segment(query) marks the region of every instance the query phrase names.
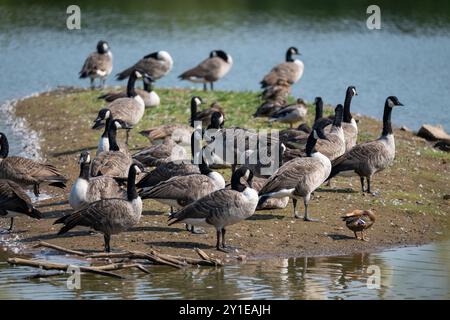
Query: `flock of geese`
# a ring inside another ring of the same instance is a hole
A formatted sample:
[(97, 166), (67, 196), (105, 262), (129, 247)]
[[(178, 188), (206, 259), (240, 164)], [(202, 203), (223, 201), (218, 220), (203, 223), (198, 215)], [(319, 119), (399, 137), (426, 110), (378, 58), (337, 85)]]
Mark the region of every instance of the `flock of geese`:
[[(197, 227), (212, 226), (217, 232), (217, 250), (227, 251), (225, 234), (228, 226), (240, 222), (253, 215), (256, 210), (285, 208), (292, 198), (294, 217), (314, 222), (307, 208), (315, 190), (336, 176), (360, 176), (361, 191), (371, 193), (371, 178), (378, 172), (388, 167), (395, 158), (395, 144), (390, 115), (394, 107), (402, 105), (394, 95), (385, 99), (382, 134), (378, 139), (357, 144), (358, 126), (350, 111), (352, 98), (358, 94), (354, 85), (347, 88), (344, 103), (336, 106), (334, 116), (323, 117), (323, 101), (319, 96), (315, 100), (315, 119), (311, 126), (303, 122), (308, 111), (302, 98), (288, 105), (291, 86), (302, 78), (304, 64), (293, 56), (300, 54), (296, 47), (287, 49), (285, 61), (273, 67), (261, 82), (261, 103), (253, 116), (289, 124), (290, 128), (280, 131), (279, 138), (268, 142), (277, 146), (278, 154), (271, 154), (271, 161), (276, 161), (278, 168), (269, 176), (263, 174), (263, 165), (257, 155), (256, 163), (237, 165), (235, 161), (239, 156), (248, 159), (263, 148), (258, 139), (257, 150), (253, 150), (247, 144), (234, 146), (231, 165), (231, 181), (228, 185), (223, 176), (213, 169), (226, 164), (225, 157), (214, 153), (218, 135), (227, 135), (226, 139), (237, 139), (252, 132), (247, 128), (225, 128), (225, 112), (218, 103), (199, 111), (204, 102), (200, 96), (191, 97), (191, 116), (187, 124), (167, 124), (139, 132), (154, 143), (133, 155), (128, 148), (129, 131), (142, 119), (146, 108), (158, 106), (161, 100), (154, 90), (154, 82), (171, 72), (173, 61), (168, 51), (159, 51), (147, 55), (130, 67), (117, 74), (117, 80), (128, 80), (126, 92), (110, 92), (101, 96), (108, 104), (98, 112), (92, 129), (102, 129), (95, 158), (86, 150), (79, 157), (80, 172), (69, 193), (69, 204), (75, 211), (58, 219), (54, 223), (63, 225), (57, 234), (62, 234), (78, 226), (88, 227), (104, 234), (104, 251), (110, 251), (110, 236), (122, 232), (138, 224), (142, 214), (143, 200), (155, 200), (170, 207), (169, 225), (183, 222), (192, 233), (201, 232)], [(43, 216), (33, 205), (24, 188), (32, 188), (35, 195), (39, 196), (40, 185), (45, 184), (64, 189), (68, 180), (59, 170), (51, 165), (22, 157), (9, 156), (9, 143), (5, 134), (0, 132), (0, 216), (11, 219), (9, 231), (13, 229), (14, 217), (23, 214), (39, 219)], [(180, 79), (204, 84), (204, 91), (227, 74), (233, 65), (232, 57), (222, 50), (213, 50), (207, 59), (179, 75)], [(112, 70), (112, 56), (108, 42), (100, 41), (95, 52), (88, 56), (80, 72), (80, 78), (90, 78), (92, 89), (97, 78), (103, 87)], [(356, 210), (341, 217), (356, 235), (374, 224), (375, 214), (369, 210)], [(126, 142), (117, 141), (117, 130), (126, 130)], [(298, 200), (303, 200), (304, 212), (301, 216), (297, 210)], [(187, 154), (179, 145), (190, 145), (191, 155)], [(143, 90), (135, 88), (137, 80), (143, 80)], [(176, 148), (180, 151), (176, 160), (172, 157)], [(293, 123), (300, 123), (299, 127), (293, 129)]]

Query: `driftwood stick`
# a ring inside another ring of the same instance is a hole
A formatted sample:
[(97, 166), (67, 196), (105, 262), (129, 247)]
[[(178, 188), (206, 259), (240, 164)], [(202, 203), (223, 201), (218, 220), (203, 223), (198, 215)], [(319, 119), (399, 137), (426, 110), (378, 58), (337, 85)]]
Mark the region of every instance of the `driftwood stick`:
[(37, 248), (42, 247), (43, 247), (52, 249), (69, 254), (85, 257), (89, 254), (83, 252), (69, 249), (59, 246), (49, 243), (42, 241), (41, 241), (33, 247)]
[[(23, 259), (21, 258), (9, 258), (7, 261), (9, 264), (27, 266), (36, 268), (40, 268), (46, 270), (55, 270), (66, 271), (70, 265), (68, 264), (55, 263), (44, 261)], [(96, 267), (77, 266), (82, 272), (91, 273), (122, 279), (124, 279), (124, 277), (120, 275), (107, 271), (105, 271)]]
[(147, 260), (153, 263), (158, 264), (171, 266), (177, 268), (179, 268), (186, 264), (181, 261), (176, 261), (162, 258), (157, 255), (136, 251), (129, 251), (131, 252), (115, 253), (100, 253), (88, 255), (87, 254), (86, 258), (121, 258), (136, 259), (140, 259)]
[(198, 248), (195, 248), (195, 250), (200, 257), (204, 260), (210, 262), (210, 263), (215, 265), (216, 266), (223, 266), (223, 263), (218, 259), (212, 258), (207, 255), (204, 251)]

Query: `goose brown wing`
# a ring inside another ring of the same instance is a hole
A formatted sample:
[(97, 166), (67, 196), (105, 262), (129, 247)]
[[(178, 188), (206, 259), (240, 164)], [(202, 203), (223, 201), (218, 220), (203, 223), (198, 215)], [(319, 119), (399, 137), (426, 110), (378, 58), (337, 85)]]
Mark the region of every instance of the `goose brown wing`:
[(64, 224), (64, 225), (57, 234), (63, 234), (77, 226), (89, 227), (98, 231), (104, 231), (114, 229), (116, 224), (121, 224), (121, 220), (125, 212), (128, 212), (129, 208), (128, 201), (121, 199), (109, 199), (97, 201), (84, 208), (69, 215), (67, 215), (55, 221), (54, 224)]
[(209, 80), (210, 77), (212, 73), (216, 70), (220, 68), (222, 62), (221, 58), (215, 57), (211, 58), (209, 58), (204, 60), (200, 64), (193, 68), (186, 71), (179, 76), (179, 78), (183, 79), (187, 79), (191, 77), (202, 78)]
[(208, 219), (215, 215), (220, 215), (224, 213), (229, 211), (229, 209), (236, 206), (239, 207), (239, 201), (240, 193), (236, 191), (227, 189), (223, 189), (214, 192), (192, 203), (179, 211), (173, 215), (170, 219), (172, 220), (168, 225), (181, 221), (185, 219)]

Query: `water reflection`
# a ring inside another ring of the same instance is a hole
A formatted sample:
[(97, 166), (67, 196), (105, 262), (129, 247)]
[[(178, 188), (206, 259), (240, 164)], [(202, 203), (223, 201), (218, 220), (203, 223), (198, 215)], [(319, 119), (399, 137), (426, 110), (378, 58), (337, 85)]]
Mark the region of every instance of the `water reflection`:
[[(46, 299), (226, 299), (419, 299), (450, 299), (450, 258), (448, 254), (450, 247), (450, 241), (437, 244), (391, 250), (381, 253), (361, 253), (350, 256), (330, 257), (311, 257), (295, 259), (274, 259), (259, 261), (251, 261), (244, 264), (228, 266), (221, 268), (189, 268), (181, 270), (164, 267), (152, 267), (152, 275), (144, 275), (136, 271), (127, 274), (127, 280), (120, 280), (88, 275), (82, 277), (81, 290), (73, 291), (66, 288), (66, 275), (59, 275), (51, 278), (28, 280), (29, 275), (37, 274), (36, 270), (23, 267), (10, 268), (4, 263), (0, 264), (0, 298), (7, 299), (37, 298)], [(368, 278), (372, 273), (366, 271), (369, 266), (377, 266), (381, 272), (381, 288), (371, 290), (367, 285)], [(59, 261), (72, 262), (63, 256), (40, 256), (44, 258)], [(6, 257), (0, 255), (0, 260), (4, 261)]]

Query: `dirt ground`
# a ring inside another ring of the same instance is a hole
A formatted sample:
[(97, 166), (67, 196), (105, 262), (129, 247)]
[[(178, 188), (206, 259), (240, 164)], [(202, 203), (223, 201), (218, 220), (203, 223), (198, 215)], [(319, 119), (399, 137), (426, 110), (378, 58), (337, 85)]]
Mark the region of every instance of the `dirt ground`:
[[(285, 210), (258, 211), (248, 220), (228, 228), (227, 243), (240, 249), (228, 254), (229, 261), (240, 254), (251, 258), (290, 257), (351, 254), (356, 252), (380, 250), (384, 248), (423, 244), (441, 239), (448, 231), (449, 200), (443, 198), (450, 193), (449, 154), (433, 151), (428, 143), (410, 133), (395, 129), (397, 156), (393, 166), (375, 176), (373, 180), (373, 189), (380, 192), (379, 196), (361, 195), (358, 178), (334, 178), (332, 188), (324, 187), (316, 192), (310, 204), (311, 217), (319, 218), (322, 222), (306, 222), (293, 218), (291, 202)], [(96, 145), (97, 139), (89, 128), (90, 122), (95, 116), (94, 111), (77, 118), (66, 108), (58, 108), (44, 99), (33, 97), (17, 103), (16, 116), (25, 118), (31, 128), (40, 134), (42, 152), (47, 161), (57, 166), (70, 178), (69, 187), (80, 172), (77, 163), (79, 150)], [(183, 225), (167, 226), (168, 207), (155, 201), (146, 200), (140, 224), (128, 231), (112, 237), (111, 245), (114, 251), (125, 250), (145, 250), (152, 247), (169, 254), (194, 255), (192, 248), (197, 247), (216, 257), (224, 258), (226, 254), (215, 251), (215, 230), (210, 228), (206, 234), (194, 235), (186, 232)], [(37, 204), (39, 208), (45, 215), (45, 219), (39, 221), (26, 218), (17, 218), (15, 229), (25, 247), (30, 247), (38, 241), (42, 240), (73, 249), (103, 250), (103, 237), (99, 234), (91, 234), (84, 230), (75, 230), (63, 236), (57, 236), (58, 226), (52, 225), (56, 217), (73, 212), (67, 203), (67, 192), (44, 187), (44, 191), (54, 194), (57, 198)], [(352, 233), (338, 217), (342, 214), (357, 209), (376, 209), (377, 221), (366, 234), (370, 241), (366, 242), (355, 240)], [(380, 122), (363, 116), (357, 116), (361, 133), (360, 140), (364, 141), (378, 136), (382, 126)], [(5, 227), (9, 221), (1, 222)]]

